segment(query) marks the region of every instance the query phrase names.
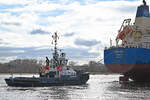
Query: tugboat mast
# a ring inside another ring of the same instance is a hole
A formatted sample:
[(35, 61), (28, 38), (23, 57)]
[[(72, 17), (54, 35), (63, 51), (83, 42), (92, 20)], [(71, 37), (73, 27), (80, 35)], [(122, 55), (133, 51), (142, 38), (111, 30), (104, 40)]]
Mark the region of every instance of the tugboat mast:
[(146, 1), (144, 0), (143, 1), (144, 7), (146, 5)]
[[(53, 36), (52, 34), (52, 37), (54, 41), (54, 53), (53, 57), (54, 59), (57, 63), (58, 65), (58, 55), (59, 57), (57, 50), (57, 41), (59, 38), (57, 34), (57, 32), (55, 32)], [(56, 66), (57, 66), (57, 65), (56, 64)]]
[(54, 38), (53, 38), (55, 43), (54, 52), (56, 56), (57, 54), (57, 42), (58, 36), (56, 31), (54, 34)]

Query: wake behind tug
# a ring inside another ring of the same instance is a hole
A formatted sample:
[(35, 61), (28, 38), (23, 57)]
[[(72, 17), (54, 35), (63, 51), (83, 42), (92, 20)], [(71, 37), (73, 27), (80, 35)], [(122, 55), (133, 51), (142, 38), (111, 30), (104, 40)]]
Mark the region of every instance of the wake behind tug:
[(79, 85), (86, 84), (89, 78), (89, 72), (77, 71), (72, 68), (67, 66), (68, 60), (67, 58), (66, 60), (66, 54), (64, 53), (59, 53), (57, 48), (57, 44), (58, 38), (57, 32), (55, 32), (53, 36), (52, 36), (54, 44), (54, 48), (53, 57), (50, 61), (47, 56), (46, 59), (46, 66), (44, 66), (40, 68), (39, 77), (14, 77), (6, 78), (5, 81), (8, 86), (23, 87), (39, 87), (52, 86), (69, 85)]

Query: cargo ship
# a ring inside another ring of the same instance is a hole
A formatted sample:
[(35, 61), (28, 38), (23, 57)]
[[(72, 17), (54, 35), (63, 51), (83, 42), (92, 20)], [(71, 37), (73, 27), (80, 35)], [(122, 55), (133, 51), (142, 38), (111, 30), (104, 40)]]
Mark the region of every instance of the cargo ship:
[(67, 66), (68, 60), (67, 58), (66, 60), (66, 53), (62, 52), (60, 51), (62, 50), (58, 50), (57, 47), (58, 35), (56, 31), (52, 37), (53, 39), (52, 44), (54, 44), (54, 52), (52, 53), (53, 57), (49, 60), (48, 56), (47, 58), (46, 56), (46, 65), (39, 68), (39, 77), (15, 77), (11, 76), (11, 77), (5, 79), (5, 81), (8, 86), (23, 87), (39, 87), (52, 86), (69, 85), (79, 85), (86, 84), (89, 78), (89, 73), (81, 70), (74, 70), (71, 66)]
[(141, 82), (150, 81), (150, 19), (149, 6), (147, 5), (145, 0), (143, 0), (143, 4), (139, 6), (138, 6), (134, 23), (131, 23), (131, 19), (125, 19), (122, 24), (120, 28), (116, 37), (116, 45), (114, 46), (112, 46), (111, 40), (110, 43), (110, 47), (105, 47), (104, 54), (104, 63), (107, 68), (113, 72), (122, 74), (122, 76), (118, 79), (121, 81), (128, 81), (130, 78), (131, 80)]

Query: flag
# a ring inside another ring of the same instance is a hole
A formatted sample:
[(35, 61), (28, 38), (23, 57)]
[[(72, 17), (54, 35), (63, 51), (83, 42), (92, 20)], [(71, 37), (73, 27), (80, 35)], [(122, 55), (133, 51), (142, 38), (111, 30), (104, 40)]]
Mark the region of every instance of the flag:
[(49, 70), (50, 69), (48, 65), (47, 67), (46, 65), (45, 70)]
[(57, 70), (62, 71), (62, 67), (59, 65), (58, 64)]

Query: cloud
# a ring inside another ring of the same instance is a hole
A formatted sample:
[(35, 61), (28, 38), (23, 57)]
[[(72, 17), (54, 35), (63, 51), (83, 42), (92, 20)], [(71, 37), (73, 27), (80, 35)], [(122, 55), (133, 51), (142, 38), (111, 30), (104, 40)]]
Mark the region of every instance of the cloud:
[(0, 56), (0, 60), (1, 64), (3, 61), (3, 63), (8, 62), (11, 60), (17, 59), (17, 56), (12, 56), (8, 57), (4, 56)]
[(11, 5), (20, 5), (29, 4), (34, 2), (34, 0), (18, 0), (20, 1), (16, 0), (10, 0), (12, 1), (8, 0), (0, 0), (0, 4)]
[(99, 60), (97, 58), (100, 56), (99, 53), (95, 52), (89, 52), (90, 49), (88, 48), (77, 48), (67, 47), (69, 48), (64, 48), (64, 50), (67, 54), (67, 59), (68, 57), (69, 61), (73, 61), (77, 63), (78, 64), (87, 64), (89, 61), (94, 60)]
[[(25, 58), (32, 59), (37, 59), (38, 57), (38, 60), (45, 60), (45, 57), (48, 56), (50, 58), (52, 58), (52, 54), (53, 50), (52, 52), (49, 48), (44, 48), (40, 49), (38, 49), (42, 47), (33, 47), (21, 48), (17, 47), (19, 48), (9, 47), (1, 47), (0, 52), (0, 56), (1, 54), (0, 60), (1, 62), (5, 62), (4, 59), (7, 60), (9, 60), (6, 58), (11, 58), (11, 60), (18, 58), (23, 59), (27, 59)], [(88, 52), (89, 49), (80, 48), (76, 48), (68, 47), (67, 48), (63, 48), (62, 52), (65, 52), (67, 54), (67, 58), (70, 60), (72, 60), (76, 62), (77, 61), (79, 61), (79, 57), (81, 60), (86, 60), (86, 63), (88, 63), (88, 61), (99, 56), (99, 54), (98, 53)]]
[(66, 37), (70, 37), (74, 35), (76, 33), (72, 32), (71, 33), (67, 33), (63, 35)]
[(21, 24), (22, 23), (14, 22), (1, 22), (0, 24), (3, 25), (11, 25), (20, 26)]
[[(38, 56), (43, 56), (47, 55), (52, 56), (51, 54), (53, 51), (52, 52), (50, 48), (46, 48), (38, 49), (42, 47), (29, 47), (23, 48), (17, 47), (19, 48), (9, 47), (1, 47), (0, 51), (0, 55), (4, 57), (4, 56), (8, 57), (9, 56), (17, 56), (22, 58), (27, 57), (31, 58), (34, 57), (36, 58)], [(67, 56), (72, 58), (76, 58), (81, 57), (82, 59), (82, 57), (97, 56), (97, 53), (91, 53), (87, 51), (90, 49), (80, 48), (76, 48), (68, 47), (66, 48), (62, 48), (62, 51), (67, 53)]]
[(7, 45), (8, 43), (2, 39), (0, 37), (0, 45)]
[(64, 50), (70, 58), (83, 58), (87, 57), (87, 58), (91, 56), (94, 56), (92, 57), (97, 56), (97, 53), (91, 53), (87, 51), (90, 49), (80, 48), (74, 48), (70, 47), (72, 48), (68, 47), (70, 48), (64, 48)]
[(96, 45), (97, 44), (101, 42), (94, 40), (86, 40), (80, 39), (76, 39), (75, 42), (76, 45), (83, 46), (87, 46), (87, 47)]
[(47, 32), (41, 29), (35, 29), (37, 30), (33, 30), (29, 33), (34, 35), (35, 34), (49, 34), (49, 32)]
[(25, 5), (23, 4), (1, 4), (0, 2), (0, 9), (8, 9), (21, 8), (27, 6), (25, 3)]
[(120, 12), (129, 13), (133, 13), (131, 14), (135, 13), (136, 9), (137, 9), (136, 6), (137, 5), (128, 5), (128, 7), (125, 6), (127, 5), (122, 5), (121, 7), (117, 7), (113, 9)]
[(4, 57), (7, 57), (16, 56), (20, 58), (35, 58), (39, 56), (49, 55), (50, 54), (48, 49), (44, 49), (36, 50), (37, 47), (28, 47), (24, 48), (16, 47), (1, 47), (0, 51), (0, 55)]
[(51, 16), (55, 17), (63, 14), (66, 12), (67, 12), (67, 10), (57, 9), (55, 10), (51, 10), (43, 12), (44, 11), (37, 12), (40, 17), (46, 17)]

